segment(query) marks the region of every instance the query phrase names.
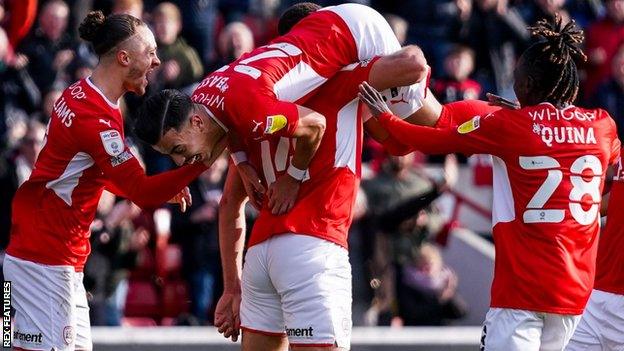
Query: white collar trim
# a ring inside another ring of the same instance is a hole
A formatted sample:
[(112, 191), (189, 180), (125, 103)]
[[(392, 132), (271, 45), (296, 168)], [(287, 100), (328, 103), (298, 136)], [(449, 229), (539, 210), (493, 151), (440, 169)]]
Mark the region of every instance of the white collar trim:
[(95, 84), (91, 81), (91, 77), (90, 76), (85, 79), (86, 81), (89, 85), (91, 87), (105, 100), (110, 107), (117, 109), (119, 109), (119, 105), (120, 104), (111, 102)]

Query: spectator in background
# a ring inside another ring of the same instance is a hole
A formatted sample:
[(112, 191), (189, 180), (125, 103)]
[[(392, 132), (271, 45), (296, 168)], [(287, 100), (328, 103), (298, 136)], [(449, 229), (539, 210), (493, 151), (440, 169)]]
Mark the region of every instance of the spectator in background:
[(201, 60), (195, 49), (188, 45), (184, 39), (179, 36), (182, 28), (182, 20), (180, 11), (176, 5), (170, 2), (163, 2), (158, 5), (152, 13), (152, 17), (155, 35), (158, 46), (158, 55), (162, 63), (160, 67), (154, 71), (157, 79), (151, 82), (153, 90), (158, 91), (167, 88), (183, 89), (198, 81), (202, 78), (204, 72)]
[(566, 0), (531, 0), (519, 6), (519, 11), (522, 12), (525, 23), (532, 25), (542, 19), (546, 19), (550, 21), (554, 21), (556, 13), (560, 15), (564, 24), (568, 23), (571, 19), (571, 17), (565, 6), (566, 4)]
[(228, 64), (237, 59), (243, 54), (254, 49), (253, 35), (248, 26), (241, 22), (232, 22), (225, 27), (219, 35), (218, 42), (218, 58), (215, 64), (214, 69), (220, 68), (222, 66)]
[(377, 177), (362, 184), (369, 202), (366, 229), (374, 231), (368, 235), (374, 237), (371, 274), (371, 287), (373, 287), (375, 296), (366, 315), (366, 323), (370, 325), (387, 325), (393, 322), (393, 317), (401, 316), (392, 308), (397, 301), (397, 283), (401, 273), (401, 267), (418, 247), (442, 228), (441, 220), (429, 209), (421, 212), (440, 195), (446, 183), (451, 184), (455, 182), (457, 171), (457, 160), (450, 156), (447, 165), (448, 180), (435, 184), (414, 170), (414, 153), (399, 157), (389, 156), (384, 163), (381, 171)]
[(477, 99), (481, 96), (482, 90), (481, 85), (477, 82), (469, 78), (473, 71), (475, 66), (475, 54), (473, 50), (468, 47), (460, 45), (456, 45), (449, 53), (444, 62), (445, 78), (435, 80), (432, 90), (440, 102), (444, 104), (462, 100), (473, 99)]
[(586, 34), (586, 52), (588, 58), (586, 66), (585, 97), (588, 98), (594, 95), (599, 84), (608, 79), (611, 73), (613, 58), (619, 47), (624, 41), (624, 0), (606, 0), (606, 16), (602, 19), (589, 27)]
[(188, 41), (190, 45), (198, 51), (204, 67), (210, 67), (216, 58), (215, 41), (216, 35), (215, 30), (217, 19), (217, 8), (218, 0), (174, 0), (182, 12), (184, 26), (182, 34)]
[(618, 128), (618, 135), (621, 140), (624, 140), (624, 41), (611, 61), (612, 71), (612, 78), (600, 85), (591, 100), (593, 107), (602, 108), (608, 111), (609, 113), (615, 120)]
[(111, 11), (112, 14), (128, 14), (143, 20), (144, 6), (143, 0), (114, 0)]
[(69, 9), (66, 3), (61, 0), (51, 0), (44, 4), (38, 18), (39, 22), (39, 26), (30, 36), (23, 40), (17, 51), (25, 55), (28, 59), (28, 63), (27, 67), (28, 71), (41, 91), (48, 91), (56, 81), (67, 86), (68, 79), (66, 69), (74, 57), (73, 44), (66, 30), (69, 16)]
[(52, 115), (55, 102), (60, 98), (64, 89), (59, 87), (54, 89), (54, 87), (49, 91), (47, 92), (43, 99), (42, 106), (41, 110), (38, 111), (31, 115), (31, 118), (36, 120), (46, 125), (48, 124), (48, 122)]
[(526, 28), (526, 24), (516, 9), (508, 7), (506, 0), (476, 0), (471, 16), (465, 22), (461, 32), (461, 41), (476, 51), (476, 64), (475, 79), (483, 86), (485, 91), (497, 91), (500, 95), (510, 98), (514, 98), (513, 87), (513, 71), (516, 59), (529, 40), (529, 34)]
[(278, 10), (281, 2), (280, 0), (250, 0), (249, 7), (249, 13), (245, 16), (243, 21), (250, 29), (253, 34), (253, 38), (256, 45), (261, 46), (266, 44), (278, 36), (277, 26), (279, 18)]
[(412, 326), (429, 325), (446, 325), (452, 320), (461, 318), (467, 314), (466, 305), (457, 295), (458, 278), (454, 271), (444, 264), (440, 251), (436, 246), (430, 243), (423, 243), (407, 257), (401, 266), (397, 279), (397, 291), (398, 313), (404, 325)]
[(8, 242), (11, 223), (11, 201), (18, 187), (29, 177), (37, 157), (42, 148), (45, 135), (45, 125), (35, 120), (30, 120), (27, 125), (27, 129), (25, 135), (20, 141), (16, 149), (4, 155), (0, 158), (0, 198), (4, 200), (0, 202), (0, 252), (4, 252)]
[(406, 43), (409, 26), (408, 22), (403, 18), (397, 15), (393, 14), (386, 14), (384, 17), (389, 24), (402, 47)]
[(184, 213), (174, 210), (171, 226), (171, 240), (180, 244), (182, 251), (182, 268), (185, 279), (188, 283), (191, 301), (191, 313), (195, 322), (202, 325), (211, 320), (214, 298), (221, 295), (221, 291), (216, 291), (221, 281), (221, 274), (218, 237), (218, 206), (221, 199), (225, 172), (227, 165), (227, 158), (222, 156), (207, 170), (197, 179), (188, 186), (193, 198), (193, 205)]

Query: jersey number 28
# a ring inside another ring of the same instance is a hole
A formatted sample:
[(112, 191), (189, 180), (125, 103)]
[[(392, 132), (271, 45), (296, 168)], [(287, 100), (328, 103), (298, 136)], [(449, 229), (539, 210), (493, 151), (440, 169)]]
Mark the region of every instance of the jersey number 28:
[[(573, 186), (569, 195), (569, 209), (573, 218), (581, 225), (589, 225), (597, 219), (601, 197), (600, 188), (603, 169), (600, 160), (592, 155), (587, 155), (577, 158), (570, 167), (570, 181)], [(518, 159), (521, 167), (526, 170), (548, 170), (548, 176), (529, 202), (523, 216), (524, 223), (557, 223), (562, 222), (565, 216), (565, 209), (544, 209), (543, 207), (553, 194), (563, 179), (560, 163), (554, 158), (548, 156), (522, 157)], [(593, 203), (588, 210), (584, 210), (581, 204), (582, 197), (586, 194), (590, 196)], [(587, 182), (583, 177), (583, 172), (588, 169), (591, 170), (591, 174), (585, 174), (592, 179)]]

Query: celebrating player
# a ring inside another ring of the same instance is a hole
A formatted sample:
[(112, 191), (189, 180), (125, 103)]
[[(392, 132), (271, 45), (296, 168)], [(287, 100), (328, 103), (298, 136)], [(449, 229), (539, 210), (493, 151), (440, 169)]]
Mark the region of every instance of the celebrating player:
[(207, 168), (202, 164), (191, 165), (148, 178), (124, 141), (123, 121), (117, 101), (128, 91), (141, 95), (145, 92), (148, 72), (161, 63), (156, 55), (156, 45), (153, 34), (142, 21), (129, 15), (113, 15), (106, 17), (98, 11), (90, 13), (80, 25), (80, 36), (92, 44), (100, 60), (91, 77), (78, 81), (67, 88), (56, 102), (48, 128), (45, 144), (39, 156), (30, 179), (19, 188), (13, 200), (13, 215), (10, 241), (3, 267), (5, 278), (13, 283), (12, 299), (15, 310), (14, 334), (26, 336), (14, 339), (14, 346), (22, 350), (92, 350), (86, 292), (82, 283), (84, 264), (90, 251), (89, 234), (101, 193), (105, 188), (144, 207), (154, 207), (174, 197), (184, 207), (190, 199), (185, 185)]
[(566, 348), (567, 351), (599, 351), (616, 350), (624, 345), (624, 319), (622, 315), (622, 309), (624, 298), (624, 258), (621, 251), (624, 246), (624, 225), (622, 221), (624, 217), (622, 204), (624, 200), (624, 160), (620, 158), (609, 196), (608, 203), (607, 224), (600, 236), (596, 265), (596, 276), (593, 290), (580, 322), (570, 342)]
[(553, 23), (542, 21), (530, 30), (543, 39), (523, 52), (516, 69), (514, 89), (522, 107), (518, 110), (502, 110), (486, 116), (477, 116), (454, 129), (439, 130), (410, 125), (392, 116), (378, 93), (368, 85), (361, 86), (361, 96), (379, 120), (398, 141), (428, 153), (464, 152), (469, 153), (491, 153), (494, 157), (494, 180), (493, 231), (497, 253), (490, 308), (483, 327), (482, 350), (563, 350), (573, 333), (589, 297), (594, 280), (600, 200), (607, 166), (617, 160), (620, 146), (614, 122), (604, 110), (588, 110), (572, 106), (578, 91), (578, 74), (574, 60), (585, 58), (578, 46), (584, 36), (573, 22), (562, 27), (560, 18)]
[[(346, 65), (383, 55), (395, 54), (378, 63), (385, 63), (372, 70), (371, 75), (379, 76), (380, 90), (426, 80), (428, 69), (424, 57), (417, 47), (401, 48), (390, 27), (380, 14), (365, 5), (345, 4), (317, 10), (303, 19), (286, 34), (276, 39), (269, 45), (258, 48), (214, 72), (202, 81), (193, 94), (192, 116), (189, 120), (173, 121), (165, 118), (165, 126), (159, 124), (160, 119), (155, 117), (169, 114), (178, 106), (169, 106), (171, 93), (163, 92), (146, 100), (144, 115), (137, 122), (137, 135), (163, 152), (171, 155), (180, 162), (187, 160), (201, 160), (213, 154), (213, 147), (232, 129), (242, 140), (241, 144), (256, 142), (267, 137), (294, 137), (298, 139), (290, 173), (280, 176), (275, 183), (276, 191), (271, 193), (275, 211), (280, 214), (291, 208), (297, 196), (297, 180), (292, 175), (305, 173), (325, 129), (325, 117), (312, 110), (294, 103), (303, 101), (314, 93), (315, 89)], [(396, 90), (400, 109), (394, 111), (402, 116), (408, 116), (421, 107), (425, 91), (423, 83)], [(194, 131), (202, 131), (202, 142), (194, 147), (186, 147), (192, 137), (180, 133), (180, 126), (187, 123), (194, 127)], [(233, 144), (234, 152), (239, 151), (240, 144)], [(400, 73), (394, 67), (405, 68)]]

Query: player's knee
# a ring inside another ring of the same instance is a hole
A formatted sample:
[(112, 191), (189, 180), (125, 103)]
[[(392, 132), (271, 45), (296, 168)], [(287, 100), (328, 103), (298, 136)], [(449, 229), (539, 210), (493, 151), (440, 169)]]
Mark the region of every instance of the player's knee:
[(410, 80), (417, 82), (422, 80), (426, 78), (427, 74), (427, 62), (425, 57), (422, 51), (418, 46), (414, 45), (408, 45), (401, 50), (397, 55), (397, 59), (400, 60), (401, 67), (404, 67), (405, 71), (405, 74), (411, 76)]

